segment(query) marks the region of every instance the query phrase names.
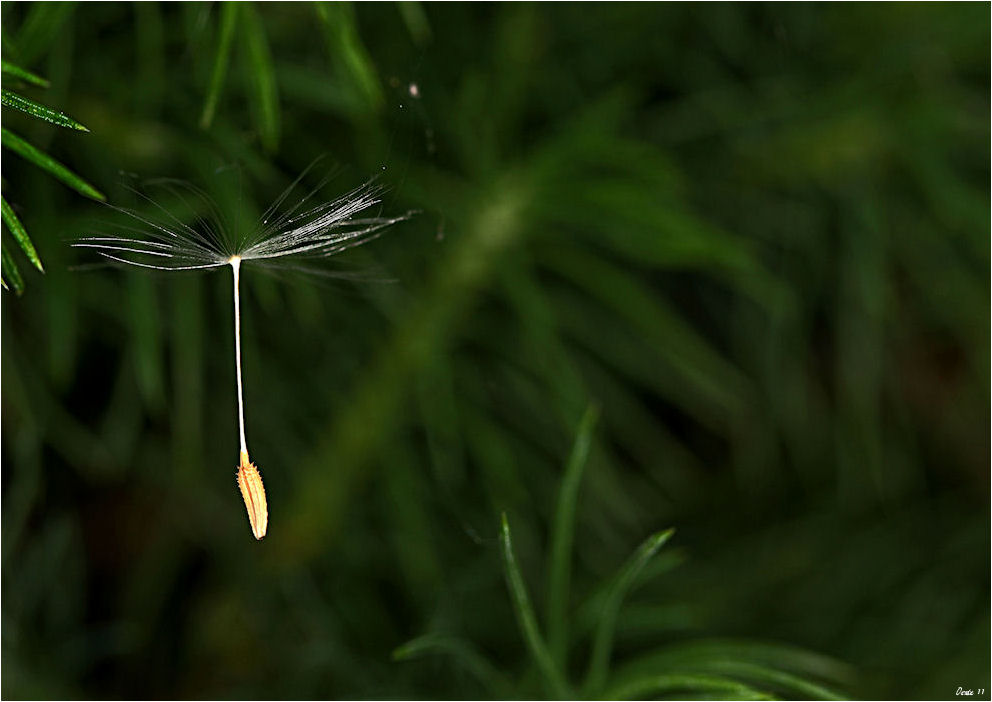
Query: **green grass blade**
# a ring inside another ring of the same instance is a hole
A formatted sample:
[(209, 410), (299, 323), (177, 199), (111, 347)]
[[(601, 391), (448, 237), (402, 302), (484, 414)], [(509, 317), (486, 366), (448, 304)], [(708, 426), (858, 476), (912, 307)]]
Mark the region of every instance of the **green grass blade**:
[(618, 318), (623, 319), (657, 350), (659, 359), (679, 374), (681, 384), (691, 388), (699, 403), (713, 411), (740, 413), (746, 406), (749, 384), (743, 373), (725, 358), (690, 324), (668, 303), (628, 269), (612, 263), (608, 259), (574, 247), (562, 247), (547, 262), (548, 266), (568, 279), (582, 285), (585, 292), (598, 300)]
[(49, 82), (45, 79), (21, 67), (6, 61), (0, 61), (0, 70), (5, 74), (12, 76), (30, 84), (45, 88), (49, 87)]
[(221, 3), (220, 16), (221, 28), (211, 78), (200, 121), (201, 128), (208, 129), (212, 123), (223, 87), (230, 58), (231, 49), (240, 3), (236, 2)]
[(580, 484), (591, 446), (592, 434), (599, 412), (597, 406), (589, 405), (581, 419), (561, 483), (554, 520), (550, 557), (548, 589), (548, 639), (550, 649), (557, 664), (563, 668), (567, 657), (567, 614), (569, 598), (571, 567), (571, 554), (574, 535), (575, 514)]
[(679, 668), (697, 668), (715, 661), (735, 661), (794, 673), (807, 678), (823, 679), (841, 687), (854, 685), (857, 677), (854, 669), (844, 662), (794, 646), (775, 642), (729, 639), (702, 639), (656, 650), (627, 663), (630, 672), (649, 672), (656, 667)]
[(458, 662), (497, 698), (507, 699), (513, 696), (511, 692), (512, 688), (508, 680), (469, 643), (455, 637), (433, 634), (428, 634), (411, 640), (394, 650), (392, 656), (395, 661), (403, 661), (433, 654), (447, 655)]
[(134, 86), (135, 101), (143, 114), (156, 113), (160, 109), (167, 87), (165, 71), (166, 56), (165, 39), (165, 22), (162, 9), (158, 3), (134, 3), (134, 43), (136, 55)]
[(154, 283), (150, 276), (131, 276), (127, 282), (127, 305), (130, 315), (131, 336), (133, 340), (133, 361), (138, 389), (146, 407), (153, 413), (161, 412), (165, 405), (165, 391), (163, 349), (167, 347), (163, 342), (163, 324), (159, 314), (160, 307)]
[(374, 110), (380, 108), (384, 101), (383, 92), (372, 60), (360, 39), (353, 6), (348, 3), (338, 3), (318, 2), (315, 7), (324, 29), (324, 35), (332, 60), (340, 63), (345, 69), (353, 84), (364, 98), (368, 106)]
[(2, 219), (32, 264), (40, 271), (44, 274), (44, 269), (34, 246), (22, 224), (11, 207), (6, 200), (0, 197), (0, 206), (2, 206)]
[(555, 663), (541, 635), (529, 596), (514, 554), (507, 517), (504, 512), (501, 516), (501, 530), (500, 539), (507, 583), (517, 620), (532, 656), (548, 688), (557, 698), (566, 699), (571, 696), (561, 671)]
[(644, 697), (657, 698), (662, 695), (676, 692), (689, 693), (724, 693), (721, 697), (737, 699), (774, 699), (774, 697), (742, 683), (710, 676), (678, 674), (648, 676), (623, 683), (607, 690), (600, 699), (613, 700), (635, 699)]
[(839, 693), (818, 683), (806, 679), (798, 675), (760, 665), (730, 660), (716, 660), (707, 664), (707, 669), (715, 673), (741, 678), (771, 685), (779, 689), (789, 697), (800, 695), (814, 699), (837, 700), (849, 699)]
[(0, 102), (5, 106), (14, 108), (38, 118), (60, 126), (81, 131), (89, 131), (85, 126), (63, 113), (52, 109), (3, 88), (0, 92)]
[(24, 289), (24, 284), (19, 270), (13, 258), (5, 246), (0, 242), (0, 256), (3, 280), (9, 281), (11, 286), (17, 295), (21, 295)]
[(720, 639), (708, 640), (704, 639), (679, 643), (649, 652), (625, 662), (615, 679), (631, 680), (674, 671), (693, 674), (718, 676), (760, 685), (789, 697), (810, 697), (820, 699), (837, 699), (842, 697), (836, 690), (857, 687), (857, 675), (849, 665), (831, 658), (789, 645), (749, 640)]
[(94, 187), (72, 172), (62, 164), (6, 129), (2, 129), (2, 145), (10, 149), (35, 165), (45, 170), (64, 183), (82, 194), (97, 200), (105, 201), (106, 197)]
[(422, 3), (416, 0), (400, 0), (396, 5), (407, 29), (417, 46), (423, 46), (429, 42), (433, 34)]
[(41, 2), (31, 4), (29, 13), (20, 27), (15, 42), (17, 58), (23, 63), (30, 64), (42, 56), (56, 40), (63, 25), (72, 13), (75, 6), (75, 2)]
[(605, 682), (609, 664), (617, 616), (624, 597), (633, 585), (640, 572), (656, 553), (673, 535), (675, 529), (669, 529), (651, 536), (639, 547), (623, 566), (606, 598), (595, 635), (590, 662), (585, 684), (587, 693), (595, 693)]
[(278, 89), (271, 54), (262, 24), (256, 11), (251, 5), (246, 4), (242, 8), (242, 18), (251, 71), (259, 130), (263, 147), (270, 152), (276, 149), (280, 135), (280, 119)]

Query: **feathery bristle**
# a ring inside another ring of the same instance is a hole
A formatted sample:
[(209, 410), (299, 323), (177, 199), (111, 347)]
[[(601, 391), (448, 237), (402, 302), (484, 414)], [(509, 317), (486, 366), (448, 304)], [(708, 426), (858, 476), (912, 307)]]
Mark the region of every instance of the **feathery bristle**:
[(177, 200), (179, 209), (175, 212), (136, 190), (131, 191), (150, 205), (149, 213), (110, 205), (115, 210), (133, 220), (133, 225), (117, 225), (102, 234), (81, 237), (72, 242), (72, 247), (89, 249), (116, 263), (163, 271), (205, 270), (226, 265), (232, 256), (264, 265), (283, 259), (308, 259), (325, 258), (375, 239), (388, 227), (411, 217), (411, 212), (392, 217), (361, 215), (378, 206), (384, 189), (371, 180), (333, 200), (307, 208), (306, 203), (317, 193), (316, 188), (278, 212), (299, 182), (299, 177), (273, 204), (252, 231), (240, 234), (232, 233), (222, 214), (206, 193), (191, 185), (162, 178), (152, 184)]

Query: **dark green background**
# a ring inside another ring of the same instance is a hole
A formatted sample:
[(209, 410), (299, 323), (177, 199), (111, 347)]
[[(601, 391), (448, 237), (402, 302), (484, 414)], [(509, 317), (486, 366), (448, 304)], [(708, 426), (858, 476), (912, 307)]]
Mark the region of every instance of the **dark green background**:
[[(120, 204), (131, 204), (126, 175), (181, 177), (207, 189), (229, 215), (249, 222), (319, 153), (338, 174), (321, 194), (328, 199), (377, 172), (389, 188), (384, 213), (421, 212), (345, 258), (358, 282), (243, 269), (243, 323), (248, 442), (268, 487), (269, 536), (255, 543), (234, 481), (237, 447), (229, 271), (192, 275), (70, 269), (93, 260), (66, 245), (108, 211), (5, 152), (2, 190), (33, 238), (48, 272), (42, 277), (16, 252), (28, 289), (2, 295), (3, 697), (405, 697), (544, 696), (507, 593), (497, 538), (500, 512), (507, 511), (522, 572), (543, 625), (550, 531), (559, 482), (585, 407), (600, 408), (579, 496), (573, 555), (568, 678), (581, 681), (597, 611), (595, 594), (650, 532), (678, 528), (620, 610), (614, 664), (651, 667), (655, 650), (687, 651), (700, 640), (731, 640), (743, 653), (777, 641), (835, 658), (819, 681), (854, 697), (949, 698), (960, 687), (989, 689), (989, 5), (774, 5), (530, 4), (356, 5), (263, 4), (241, 9), (214, 123), (199, 128), (224, 9), (210, 4), (3, 3), (3, 56), (51, 79), (51, 87), (20, 92), (78, 118), (92, 133), (65, 131), (3, 108), (4, 126), (44, 148)], [(457, 640), (454, 653), (393, 662), (395, 647), (431, 631)], [(510, 687), (486, 687), (465, 663), (470, 649), (489, 660)]]

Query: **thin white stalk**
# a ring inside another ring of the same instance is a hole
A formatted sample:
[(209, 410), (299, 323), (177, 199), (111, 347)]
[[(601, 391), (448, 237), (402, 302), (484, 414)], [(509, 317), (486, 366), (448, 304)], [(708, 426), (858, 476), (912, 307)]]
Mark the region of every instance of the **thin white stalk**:
[(245, 433), (241, 361), (240, 314), (239, 282), (241, 258), (234, 255), (229, 261), (233, 272), (233, 293), (234, 315), (235, 347), (237, 378), (238, 404), (240, 443), (240, 448), (242, 456), (247, 456), (247, 450)]

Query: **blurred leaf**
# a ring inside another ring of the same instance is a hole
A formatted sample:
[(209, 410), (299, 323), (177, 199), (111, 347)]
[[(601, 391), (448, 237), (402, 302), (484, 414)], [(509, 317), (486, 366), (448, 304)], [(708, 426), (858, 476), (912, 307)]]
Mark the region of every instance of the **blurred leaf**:
[(607, 305), (613, 313), (626, 319), (649, 344), (658, 355), (666, 360), (685, 382), (689, 382), (700, 398), (728, 413), (740, 412), (747, 405), (749, 385), (747, 378), (723, 358), (697, 331), (666, 303), (664, 297), (640, 282), (639, 278), (627, 270), (612, 264), (607, 258), (586, 253), (575, 247), (559, 247), (556, 255), (548, 259), (547, 266), (563, 275)]
[[(588, 637), (593, 640), (602, 619), (602, 613), (616, 583), (616, 577), (601, 580), (577, 609), (573, 617), (574, 638)], [(692, 620), (699, 616), (683, 601), (678, 603), (656, 605), (646, 604), (625, 604), (618, 613), (616, 633), (624, 632), (623, 622), (636, 622), (639, 626), (647, 623), (639, 615), (649, 612), (671, 621), (680, 617)], [(670, 548), (666, 552), (656, 555), (642, 572), (641, 579), (646, 583), (671, 572), (685, 564), (688, 559), (684, 551)], [(657, 672), (655, 668), (637, 670), (636, 672), (644, 674)]]
[(495, 698), (509, 698), (513, 696), (509, 681), (469, 643), (455, 637), (433, 634), (428, 634), (411, 640), (394, 650), (393, 659), (399, 661), (411, 659), (426, 655), (436, 654), (450, 656), (476, 677)]
[(556, 664), (541, 635), (538, 625), (513, 549), (508, 521), (505, 512), (501, 516), (500, 544), (504, 563), (504, 572), (519, 627), (532, 656), (550, 693), (561, 699), (571, 698), (567, 685), (560, 669)]
[(25, 254), (31, 262), (40, 272), (44, 273), (44, 269), (35, 249), (33, 244), (19, 219), (11, 207), (4, 198), (0, 198), (0, 204), (2, 204), (2, 217), (9, 230), (16, 240)]
[[(20, 543), (26, 529), (29, 525), (28, 519), (36, 507), (44, 477), (40, 452), (42, 445), (39, 441), (40, 436), (32, 421), (22, 423), (23, 431), (12, 442), (13, 448), (12, 452), (19, 461), (20, 470), (12, 476), (10, 486), (3, 496), (3, 510), (10, 510), (10, 514), (5, 520), (5, 528), (2, 533), (1, 563), (5, 565), (14, 554), (13, 546)], [(12, 372), (6, 376), (8, 385), (5, 389), (5, 400), (9, 406), (19, 407), (15, 411), (20, 411), (23, 400), (23, 386)], [(7, 289), (6, 282), (2, 286)]]
[(624, 597), (634, 584), (641, 571), (648, 562), (671, 537), (674, 533), (675, 529), (669, 529), (649, 537), (635, 552), (620, 570), (605, 600), (595, 635), (584, 687), (588, 695), (596, 696), (604, 683), (608, 672), (617, 616)]
[[(80, 347), (86, 331), (81, 328), (81, 311), (84, 307), (81, 298), (81, 285), (77, 277), (65, 274), (66, 270), (59, 265), (56, 257), (55, 274), (49, 276), (46, 285), (45, 304), (46, 336), (49, 341), (46, 354), (48, 362), (45, 369), (53, 387), (58, 392), (65, 392), (76, 377), (75, 369), (80, 360)], [(94, 439), (90, 437), (76, 439), (72, 434), (79, 432), (63, 430), (67, 440), (77, 445), (90, 445)], [(115, 291), (102, 297), (101, 302), (117, 306), (120, 292)], [(52, 253), (57, 257), (63, 252), (56, 246)]]
[(588, 407), (589, 397), (595, 397), (589, 390), (585, 379), (577, 367), (574, 357), (562, 338), (557, 317), (544, 288), (537, 279), (539, 272), (522, 252), (515, 252), (514, 264), (502, 267), (500, 274), (504, 294), (520, 321), (527, 340), (520, 349), (531, 357), (521, 362), (537, 367), (554, 393), (554, 404), (561, 423), (569, 429), (581, 420)]
[[(602, 372), (618, 375), (623, 383), (636, 385), (646, 393), (678, 408), (685, 417), (713, 431), (722, 431), (728, 420), (735, 416), (737, 408), (732, 405), (728, 408), (688, 381), (686, 376), (665, 358), (660, 358), (657, 345), (646, 340), (638, 329), (625, 324), (617, 324), (615, 314), (589, 302), (587, 298), (572, 291), (561, 290), (554, 297), (564, 335), (602, 367)], [(599, 333), (604, 328), (611, 328), (610, 335)], [(716, 388), (720, 395), (728, 396), (722, 388)]]
[(156, 290), (150, 277), (138, 274), (128, 276), (128, 291), (127, 295), (137, 383), (142, 398), (152, 413), (159, 413), (165, 404), (162, 325)]
[(86, 127), (63, 113), (51, 109), (3, 88), (0, 92), (0, 101), (5, 106), (14, 108), (38, 118), (60, 126), (81, 131), (89, 131)]
[(768, 667), (728, 660), (717, 660), (706, 664), (700, 665), (700, 669), (774, 686), (782, 691), (785, 696), (790, 697), (801, 695), (814, 699), (843, 700), (847, 698), (828, 688), (795, 675)]
[(281, 93), (286, 104), (293, 104), (301, 108), (311, 109), (331, 115), (338, 115), (349, 120), (358, 120), (368, 113), (364, 99), (356, 96), (349, 90), (328, 89), (328, 73), (325, 66), (317, 66), (313, 67), (289, 64), (279, 64), (277, 80)]
[(206, 409), (204, 385), (204, 369), (207, 362), (204, 339), (207, 335), (205, 328), (206, 306), (203, 300), (202, 290), (204, 281), (193, 276), (177, 282), (170, 290), (171, 321), (169, 330), (170, 386), (172, 393), (168, 400), (171, 416), (170, 421), (175, 430), (173, 445), (174, 474), (179, 481), (192, 482), (198, 474), (199, 464), (203, 461), (202, 440), (205, 430), (204, 416)]
[(433, 529), (430, 513), (433, 495), (423, 481), (420, 465), (415, 463), (413, 452), (396, 452), (389, 469), (382, 477), (385, 484), (381, 492), (391, 526), (390, 532), (397, 563), (404, 584), (411, 598), (426, 602), (432, 602), (445, 581), (437, 549), (437, 535)]
[(371, 451), (379, 445), (381, 428), (388, 425), (414, 374), (447, 340), (455, 321), (485, 283), (501, 254), (517, 240), (521, 233), (521, 218), (525, 189), (521, 182), (507, 178), (490, 197), (482, 200), (474, 212), (465, 234), (437, 265), (426, 291), (420, 294), (416, 305), (392, 334), (390, 340), (356, 382), (348, 413), (342, 413), (311, 451), (307, 460), (317, 466), (323, 465), (333, 455), (337, 468), (332, 476), (321, 470), (308, 470), (306, 482), (296, 490), (291, 529), (287, 530), (287, 556), (295, 548), (309, 549), (317, 546), (312, 534), (332, 531), (341, 516), (341, 510), (359, 478)]
[(278, 145), (280, 133), (280, 120), (278, 91), (271, 54), (262, 24), (254, 7), (250, 4), (244, 4), (241, 8), (245, 39), (251, 68), (250, 74), (254, 89), (254, 102), (256, 106), (259, 130), (262, 144), (267, 151), (275, 151)]
[(352, 4), (347, 2), (316, 2), (315, 7), (324, 31), (324, 36), (332, 62), (342, 65), (350, 83), (364, 98), (369, 111), (376, 111), (381, 108), (384, 98), (374, 65), (360, 38)]
[(56, 39), (62, 26), (74, 11), (76, 2), (40, 2), (29, 5), (30, 11), (20, 28), (15, 41), (16, 51), (16, 56), (19, 62), (26, 65), (31, 64), (43, 55)]
[[(513, 441), (513, 433), (492, 416), (474, 406), (470, 406), (473, 411), (463, 410), (462, 420), (469, 445), (471, 458), (481, 476), (491, 503), (496, 507), (526, 504), (529, 497), (521, 481), (522, 465), (526, 459), (520, 446)], [(477, 392), (485, 392), (476, 386)], [(468, 379), (463, 377), (462, 384)]]
[(551, 541), (547, 602), (548, 610), (548, 633), (549, 647), (558, 665), (565, 667), (568, 640), (567, 615), (569, 602), (572, 552), (575, 524), (575, 512), (583, 470), (589, 455), (594, 427), (599, 415), (598, 407), (589, 404), (580, 422), (560, 486)]
[(0, 241), (0, 254), (2, 254), (2, 272), (5, 283), (5, 288), (8, 281), (16, 294), (19, 295), (23, 292), (24, 287), (23, 280), (15, 262), (4, 245)]
[(135, 50), (137, 54), (137, 68), (134, 88), (136, 103), (144, 112), (154, 114), (160, 108), (166, 88), (166, 71), (165, 24), (161, 7), (158, 2), (143, 2), (133, 4), (135, 19)]
[(46, 88), (50, 85), (48, 81), (21, 67), (4, 60), (0, 62), (0, 67), (3, 73), (16, 77), (23, 81), (41, 87)]
[(791, 646), (753, 641), (713, 640), (700, 640), (671, 646), (627, 662), (615, 678), (626, 681), (674, 670), (696, 674), (711, 674), (751, 682), (780, 691), (787, 697), (804, 696), (820, 699), (846, 699), (834, 690), (814, 680), (823, 679), (837, 685), (852, 685), (853, 677), (850, 667), (828, 657)]
[(399, 0), (396, 4), (405, 25), (415, 43), (419, 46), (423, 46), (429, 42), (432, 35), (431, 28), (422, 3), (416, 0)]
[(239, 11), (241, 7), (241, 2), (225, 2), (220, 4), (220, 28), (211, 77), (201, 116), (200, 123), (201, 128), (206, 129), (210, 127), (213, 121), (221, 93), (223, 89), (227, 70), (230, 59), (231, 48)]
[(751, 700), (774, 699), (774, 697), (742, 683), (711, 676), (680, 674), (666, 674), (646, 677), (630, 681), (606, 691), (600, 698), (607, 700), (660, 699), (664, 696), (672, 695), (677, 699), (687, 699), (686, 694), (701, 693), (719, 693), (713, 699), (742, 699)]
[(14, 134), (3, 128), (2, 133), (2, 145), (10, 149), (35, 165), (45, 170), (64, 183), (82, 194), (97, 200), (104, 201), (106, 197), (83, 179), (68, 170), (65, 166)]

